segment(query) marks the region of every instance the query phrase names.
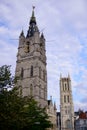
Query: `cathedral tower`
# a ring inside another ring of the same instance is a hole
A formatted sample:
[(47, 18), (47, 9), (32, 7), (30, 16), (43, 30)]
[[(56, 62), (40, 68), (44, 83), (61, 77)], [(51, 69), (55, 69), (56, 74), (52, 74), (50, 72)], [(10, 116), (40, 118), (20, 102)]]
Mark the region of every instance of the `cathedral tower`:
[(63, 77), (63, 79), (61, 75), (60, 78), (60, 106), (61, 120), (61, 130), (74, 130), (74, 109), (72, 95), (71, 84), (71, 80), (69, 74), (68, 77)]
[(33, 96), (36, 101), (38, 101), (41, 107), (45, 107), (47, 104), (47, 78), (46, 61), (46, 56), (45, 43), (45, 39), (43, 34), (40, 35), (39, 30), (37, 25), (36, 20), (34, 13), (34, 8), (33, 6), (32, 15), (30, 19), (29, 25), (29, 29), (28, 29), (26, 37), (25, 36), (23, 30), (21, 33), (19, 37), (19, 43), (17, 56), (16, 69), (15, 75), (17, 79), (17, 86), (18, 86), (20, 91), (19, 91), (22, 96), (26, 96), (30, 95)]

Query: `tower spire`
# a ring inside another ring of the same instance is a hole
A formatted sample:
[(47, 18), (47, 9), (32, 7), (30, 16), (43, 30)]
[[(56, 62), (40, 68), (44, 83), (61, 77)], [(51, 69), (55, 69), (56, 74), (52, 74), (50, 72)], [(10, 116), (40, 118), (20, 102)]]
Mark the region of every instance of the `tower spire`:
[(68, 77), (70, 80), (70, 74), (68, 72)]
[(33, 5), (32, 9), (32, 13), (29, 24), (29, 28), (27, 34), (26, 38), (27, 37), (28, 38), (34, 36), (35, 31), (36, 32), (40, 33), (39, 32), (36, 22), (36, 18), (34, 14), (35, 5), (34, 7)]
[(36, 19), (34, 13), (35, 6), (32, 6), (33, 10), (32, 11), (32, 15), (30, 20), (30, 24), (35, 23), (36, 25)]
[(32, 17), (34, 17), (34, 12), (35, 6), (32, 6), (33, 10), (32, 11)]

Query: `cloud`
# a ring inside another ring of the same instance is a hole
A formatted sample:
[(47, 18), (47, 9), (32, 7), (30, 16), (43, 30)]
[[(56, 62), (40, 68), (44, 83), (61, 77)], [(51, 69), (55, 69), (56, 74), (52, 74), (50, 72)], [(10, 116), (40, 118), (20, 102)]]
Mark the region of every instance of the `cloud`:
[(0, 48), (1, 46), (0, 53), (0, 66), (5, 65), (5, 64), (8, 65), (12, 65), (11, 72), (12, 70), (12, 74), (14, 74), (15, 66), (16, 62), (16, 58), (17, 48), (15, 45), (16, 44), (10, 44), (7, 42), (3, 42), (1, 39), (0, 42)]
[[(57, 101), (57, 106), (59, 110), (59, 100), (60, 96), (59, 90), (59, 86), (60, 72), (61, 74), (62, 72), (63, 76), (67, 76), (69, 72), (70, 74), (72, 83), (72, 87), (74, 99), (75, 109), (79, 109), (80, 107), (86, 109), (86, 104), (87, 104), (86, 100), (87, 98), (86, 94), (87, 84), (86, 78), (87, 72), (87, 18), (86, 14), (87, 10), (87, 4), (86, 0), (63, 0), (59, 1), (55, 0), (48, 1), (44, 0), (45, 1), (39, 0), (23, 0), (25, 1), (17, 0), (13, 1), (11, 0), (7, 1), (5, 0), (1, 0), (0, 3), (0, 66), (4, 64), (11, 64), (13, 73), (14, 73), (15, 70), (16, 58), (18, 43), (18, 39), (21, 31), (23, 29), (26, 35), (27, 32), (32, 11), (32, 5), (36, 5), (35, 14), (36, 18), (39, 28), (40, 32), (43, 31), (46, 39), (46, 47), (47, 61), (48, 83), (48, 98), (51, 94), (53, 96), (53, 100)], [(84, 103), (81, 102), (84, 100)]]

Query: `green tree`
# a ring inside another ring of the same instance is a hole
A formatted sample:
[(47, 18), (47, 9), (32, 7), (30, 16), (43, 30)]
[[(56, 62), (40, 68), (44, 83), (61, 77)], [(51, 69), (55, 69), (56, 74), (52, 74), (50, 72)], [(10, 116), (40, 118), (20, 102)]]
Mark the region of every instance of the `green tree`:
[(27, 97), (27, 101), (25, 102), (27, 102), (24, 107), (22, 115), (23, 113), (24, 115), (24, 117), (26, 121), (25, 129), (29, 129), (30, 128), (32, 130), (36, 130), (34, 129), (39, 130), (45, 130), (47, 128), (51, 127), (52, 125), (50, 121), (49, 122), (49, 117), (46, 112), (46, 109), (44, 108), (40, 108), (37, 103), (33, 98)]
[(0, 130), (32, 130), (45, 130), (47, 128), (51, 127), (52, 125), (47, 114), (45, 110), (45, 108), (41, 108), (39, 107), (37, 102), (31, 97), (25, 97), (19, 96), (18, 91), (19, 88), (17, 87), (12, 88), (10, 91), (8, 91), (4, 89), (1, 89), (8, 85), (12, 85), (12, 81), (11, 77), (10, 66), (5, 65), (1, 67), (0, 68), (0, 88), (1, 86), (0, 95)]
[(49, 118), (44, 108), (40, 108), (35, 100), (31, 97), (22, 97), (18, 96), (18, 92), (16, 88), (12, 89), (14, 90), (8, 91), (3, 90), (1, 94), (0, 95), (0, 130), (26, 130), (24, 129), (29, 130), (29, 129), (32, 130), (45, 130), (45, 128), (48, 128), (52, 126), (51, 121), (50, 123)]
[(1, 94), (0, 95), (0, 125), (1, 123), (0, 128), (2, 130), (15, 130), (21, 128), (20, 112), (24, 103), (23, 104), (23, 100), (22, 98), (18, 96), (18, 94), (16, 90), (16, 88), (14, 88), (14, 89), (10, 91), (2, 90)]
[(0, 90), (2, 90), (4, 88), (11, 87), (13, 80), (12, 75), (11, 77), (10, 67), (12, 66), (8, 65), (4, 65), (0, 67)]

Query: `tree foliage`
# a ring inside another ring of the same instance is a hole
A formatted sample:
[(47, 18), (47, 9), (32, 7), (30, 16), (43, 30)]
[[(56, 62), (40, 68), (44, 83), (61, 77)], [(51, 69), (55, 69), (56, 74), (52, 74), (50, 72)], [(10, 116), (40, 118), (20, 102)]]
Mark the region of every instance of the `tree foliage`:
[(2, 90), (1, 94), (0, 95), (0, 125), (1, 123), (0, 128), (2, 130), (12, 130), (10, 129), (15, 130), (16, 128), (17, 126), (18, 128), (18, 125), (17, 125), (19, 121), (19, 125), (20, 127), (20, 120), (19, 120), (20, 118), (20, 112), (21, 108), (23, 105), (22, 98), (17, 96), (17, 93), (16, 92), (14, 93), (15, 90), (10, 91)]
[(11, 87), (13, 80), (11, 76), (10, 67), (12, 66), (8, 65), (4, 65), (0, 67), (0, 90), (6, 87)]
[(14, 89), (10, 91), (5, 91), (4, 89), (0, 95), (0, 130), (26, 130), (24, 129), (29, 130), (29, 129), (32, 130), (45, 130), (45, 128), (48, 128), (52, 126), (51, 121), (50, 123), (49, 118), (44, 108), (40, 108), (35, 100), (31, 97), (22, 97), (18, 96), (18, 92), (15, 87)]
[[(19, 96), (18, 92), (18, 88), (15, 87), (9, 91), (5, 90), (6, 89), (1, 89), (0, 94), (0, 130), (44, 130), (52, 126), (51, 121), (50, 123), (49, 118), (44, 108), (41, 108), (39, 107), (37, 102), (31, 97), (25, 97)], [(10, 78), (11, 78), (10, 66), (5, 66), (7, 65), (0, 67), (0, 87), (2, 87), (2, 88), (8, 84), (12, 83), (11, 82)]]

